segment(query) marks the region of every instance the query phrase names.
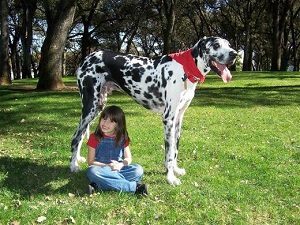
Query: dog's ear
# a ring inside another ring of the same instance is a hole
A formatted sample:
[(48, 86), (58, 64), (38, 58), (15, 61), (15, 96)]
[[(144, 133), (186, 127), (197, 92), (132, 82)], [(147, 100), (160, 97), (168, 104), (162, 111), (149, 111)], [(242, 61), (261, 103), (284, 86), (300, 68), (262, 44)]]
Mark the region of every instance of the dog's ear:
[(193, 58), (197, 58), (199, 55), (200, 54), (198, 46), (198, 41), (197, 44), (193, 46), (191, 53)]
[(197, 56), (203, 57), (203, 52), (207, 51), (206, 50), (206, 41), (207, 37), (205, 36), (197, 42), (192, 49), (192, 55), (194, 58), (199, 57)]
[(205, 35), (202, 39), (200, 39), (198, 43), (200, 43), (198, 45), (199, 49), (201, 49), (203, 51), (207, 50), (206, 49), (206, 44), (208, 39)]

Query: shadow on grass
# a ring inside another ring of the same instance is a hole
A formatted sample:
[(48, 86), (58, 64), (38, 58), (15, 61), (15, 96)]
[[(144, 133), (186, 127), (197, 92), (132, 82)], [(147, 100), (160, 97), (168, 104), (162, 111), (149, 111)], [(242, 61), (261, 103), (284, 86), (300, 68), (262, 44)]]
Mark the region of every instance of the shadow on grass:
[(193, 105), (213, 106), (222, 107), (237, 107), (242, 108), (246, 107), (263, 106), (286, 106), (291, 105), (300, 104), (300, 85), (289, 86), (271, 86), (255, 87), (251, 86), (243, 87), (235, 87), (213, 88), (201, 88), (196, 90), (195, 97), (192, 102)]
[(71, 193), (80, 195), (85, 194), (86, 186), (88, 182), (85, 174), (85, 170), (81, 170), (80, 172), (76, 173), (71, 173), (69, 167), (59, 166), (51, 166), (44, 164), (39, 164), (25, 158), (20, 158), (0, 157), (0, 171), (4, 174), (4, 178), (0, 183), (0, 187), (8, 190), (23, 198), (28, 198), (37, 195), (41, 194), (45, 195), (62, 194), (66, 194)]
[[(0, 173), (5, 174), (3, 179), (0, 183), (0, 187), (5, 189), (22, 198), (28, 199), (37, 195), (52, 195), (59, 194), (68, 195), (68, 193), (79, 195), (79, 196), (86, 195), (88, 181), (84, 169), (81, 170), (77, 173), (71, 173), (69, 167), (61, 166), (51, 166), (44, 164), (39, 164), (25, 158), (20, 158), (0, 157)], [(166, 171), (153, 170), (145, 171), (145, 176), (149, 177), (158, 176), (166, 176)], [(152, 180), (148, 183), (155, 184), (155, 181)]]
[[(265, 105), (269, 106), (276, 105), (289, 105), (300, 104), (300, 85), (272, 86), (260, 86), (258, 82), (257, 84), (249, 84), (243, 87), (201, 87), (197, 89), (192, 104), (196, 105), (226, 107), (242, 107), (240, 108)], [(50, 113), (48, 112), (71, 114), (68, 116), (77, 116), (79, 119), (79, 113), (74, 113), (74, 109), (81, 110), (80, 99), (77, 91), (57, 92), (38, 92), (33, 90), (19, 89), (10, 89), (0, 88), (0, 106), (5, 107), (5, 105), (9, 106), (10, 104), (14, 106), (18, 105), (18, 101), (16, 99), (20, 100), (23, 99), (28, 102), (26, 110), (19, 110), (18, 115), (18, 120), (23, 119), (19, 117), (23, 114), (27, 114), (29, 109), (30, 112)], [(113, 93), (114, 99), (109, 103), (123, 106), (128, 104), (132, 105), (134, 101), (122, 93), (114, 91)], [(51, 97), (51, 104), (45, 103), (43, 97)], [(58, 99), (57, 103), (53, 102), (54, 97)], [(287, 78), (283, 76), (277, 79)], [(20, 104), (25, 104), (21, 100)], [(9, 116), (9, 111), (5, 113)], [(298, 76), (294, 75), (299, 79)]]
[[(74, 125), (74, 133), (79, 121), (81, 110), (80, 98), (77, 92), (42, 92), (22, 90), (23, 91), (14, 91), (2, 90), (2, 96), (1, 93), (1, 87), (0, 90), (0, 117), (6, 119), (1, 121), (1, 125), (0, 130), (11, 129), (12, 125), (18, 129), (13, 132), (19, 132), (23, 130), (24, 132), (32, 127), (35, 129), (40, 131), (46, 128), (50, 130), (58, 126), (60, 130), (67, 130), (71, 120), (76, 117), (76, 122)], [(129, 98), (124, 98), (124, 94), (118, 93), (116, 94), (121, 96), (118, 99), (114, 98), (114, 101), (110, 100), (111, 104), (125, 105), (135, 103)], [(53, 120), (42, 120), (38, 118), (44, 116), (46, 117), (57, 118)], [(22, 120), (26, 121), (21, 127), (15, 125), (19, 125)], [(69, 121), (67, 127), (65, 121)]]

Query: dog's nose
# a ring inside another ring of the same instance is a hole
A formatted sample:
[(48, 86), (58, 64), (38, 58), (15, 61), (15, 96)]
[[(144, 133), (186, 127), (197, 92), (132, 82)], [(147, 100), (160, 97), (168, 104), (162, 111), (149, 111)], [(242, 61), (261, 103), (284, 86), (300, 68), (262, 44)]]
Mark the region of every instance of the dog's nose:
[(237, 52), (235, 51), (231, 51), (230, 50), (229, 55), (231, 59), (235, 59), (237, 55)]

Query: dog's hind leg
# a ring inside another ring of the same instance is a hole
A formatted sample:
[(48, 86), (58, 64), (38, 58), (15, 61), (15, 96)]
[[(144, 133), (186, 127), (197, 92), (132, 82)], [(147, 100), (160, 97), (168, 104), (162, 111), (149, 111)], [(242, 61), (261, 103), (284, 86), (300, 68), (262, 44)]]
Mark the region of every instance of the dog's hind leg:
[(73, 173), (79, 170), (79, 162), (86, 160), (80, 156), (80, 150), (84, 136), (88, 127), (90, 123), (98, 114), (102, 107), (99, 108), (99, 92), (101, 88), (101, 82), (94, 77), (90, 76), (85, 76), (79, 80), (79, 87), (81, 96), (82, 104), (82, 112), (78, 127), (73, 137), (71, 144), (72, 155), (71, 160), (70, 168)]
[(86, 129), (86, 133), (85, 133), (87, 140), (89, 138), (90, 134), (90, 125), (89, 123)]

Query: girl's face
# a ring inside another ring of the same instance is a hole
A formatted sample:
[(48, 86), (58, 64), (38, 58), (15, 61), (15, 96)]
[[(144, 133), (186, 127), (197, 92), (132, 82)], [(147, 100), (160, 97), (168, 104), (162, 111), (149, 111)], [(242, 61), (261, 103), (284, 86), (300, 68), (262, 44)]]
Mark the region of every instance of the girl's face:
[(116, 122), (110, 120), (112, 119), (109, 118), (101, 118), (100, 123), (100, 128), (103, 133), (104, 134), (110, 136), (115, 134), (115, 129), (117, 125)]

